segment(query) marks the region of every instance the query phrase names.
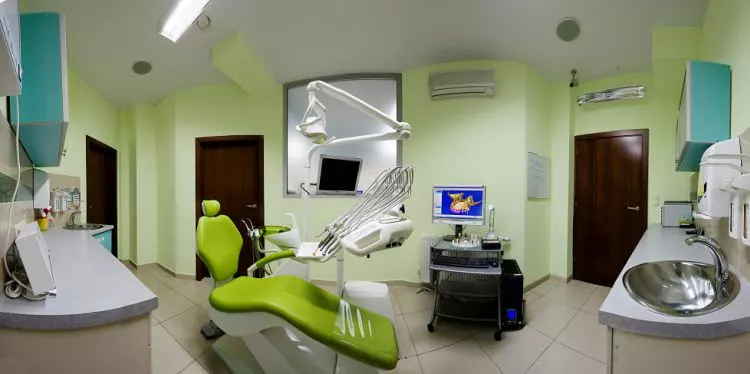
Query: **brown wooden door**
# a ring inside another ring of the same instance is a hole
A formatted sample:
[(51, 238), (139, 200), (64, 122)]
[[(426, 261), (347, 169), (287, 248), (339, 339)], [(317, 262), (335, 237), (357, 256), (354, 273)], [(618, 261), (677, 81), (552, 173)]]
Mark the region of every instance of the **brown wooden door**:
[(647, 227), (648, 159), (648, 130), (628, 130), (578, 136), (575, 139), (575, 172), (574, 201), (573, 252), (573, 277), (578, 280), (611, 287), (618, 276)]
[[(249, 218), (257, 226), (264, 224), (263, 157), (263, 136), (227, 136), (223, 137), (196, 138), (196, 223), (201, 214), (201, 200), (218, 200), (221, 204), (221, 213), (231, 218), (242, 235), (244, 239), (237, 276), (246, 275), (248, 267), (254, 263), (251, 241), (246, 235), (246, 230), (240, 219)], [(207, 269), (198, 256), (196, 256), (196, 280), (210, 276)]]
[(87, 135), (86, 140), (86, 208), (87, 222), (93, 223), (113, 225), (112, 238), (112, 253), (116, 258), (118, 254), (117, 235), (117, 151), (103, 143)]

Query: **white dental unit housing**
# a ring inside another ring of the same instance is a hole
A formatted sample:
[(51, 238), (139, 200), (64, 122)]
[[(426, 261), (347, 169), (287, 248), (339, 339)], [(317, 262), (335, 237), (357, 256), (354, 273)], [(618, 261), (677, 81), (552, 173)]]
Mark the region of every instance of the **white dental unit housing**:
[[(307, 268), (310, 262), (324, 262), (335, 256), (337, 260), (337, 290), (344, 312), (340, 317), (355, 318), (355, 312), (348, 313), (347, 305), (355, 305), (386, 318), (395, 327), (395, 310), (386, 284), (361, 281), (343, 281), (343, 249), (358, 256), (366, 256), (374, 252), (401, 246), (413, 231), (412, 222), (404, 216), (403, 202), (410, 196), (413, 179), (413, 168), (398, 166), (381, 172), (370, 186), (355, 201), (352, 207), (325, 227), (320, 242), (304, 242), (308, 236), (308, 194), (303, 193), (304, 207), (302, 231), (300, 235), (293, 215), (294, 229), (267, 237), (268, 241), (293, 251), (294, 255), (281, 261), (272, 276), (290, 275), (309, 281)], [(348, 356), (337, 353), (330, 347), (302, 333), (289, 322), (267, 313), (225, 313), (211, 308), (212, 319), (230, 336), (241, 337), (257, 362), (253, 372), (269, 374), (378, 374), (379, 369)], [(322, 148), (345, 144), (407, 139), (411, 133), (409, 124), (397, 121), (356, 97), (325, 82), (315, 81), (308, 85), (309, 105), (297, 130), (314, 143), (309, 150), (306, 165), (305, 191), (310, 191), (311, 159), (315, 152)], [(395, 131), (337, 139), (326, 134), (325, 108), (316, 95), (323, 92), (390, 126)], [(214, 345), (214, 349), (232, 368), (244, 368), (248, 357), (237, 356), (236, 351), (227, 345), (230, 340), (222, 338)], [(247, 272), (251, 275), (256, 268), (254, 264)], [(355, 332), (341, 329), (348, 334)], [(362, 318), (358, 311), (356, 318)]]

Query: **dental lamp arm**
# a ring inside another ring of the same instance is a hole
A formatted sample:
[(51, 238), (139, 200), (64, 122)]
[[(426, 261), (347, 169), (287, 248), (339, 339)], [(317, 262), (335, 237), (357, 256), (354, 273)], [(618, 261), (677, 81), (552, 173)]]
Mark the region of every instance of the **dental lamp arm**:
[(398, 139), (405, 139), (409, 137), (411, 128), (408, 123), (398, 121), (355, 96), (328, 83), (321, 81), (312, 81), (307, 87), (310, 97), (311, 104), (316, 100), (315, 93), (319, 92), (323, 92), (336, 99), (347, 104), (352, 107), (389, 126), (395, 130), (399, 135)]

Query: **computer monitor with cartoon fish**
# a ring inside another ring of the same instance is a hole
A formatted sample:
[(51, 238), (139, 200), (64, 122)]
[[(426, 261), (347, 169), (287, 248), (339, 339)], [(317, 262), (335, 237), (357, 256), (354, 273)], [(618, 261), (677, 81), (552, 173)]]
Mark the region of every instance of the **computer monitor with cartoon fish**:
[(460, 236), (464, 225), (483, 225), (485, 212), (484, 206), (485, 196), (485, 186), (433, 186), (433, 209), (432, 213), (433, 223), (451, 224), (456, 225), (456, 236)]

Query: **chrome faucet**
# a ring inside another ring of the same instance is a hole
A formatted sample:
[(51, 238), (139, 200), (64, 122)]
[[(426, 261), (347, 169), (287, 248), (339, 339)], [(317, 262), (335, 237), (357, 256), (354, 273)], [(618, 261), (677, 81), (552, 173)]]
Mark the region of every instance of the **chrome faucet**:
[(75, 222), (77, 217), (81, 214), (81, 210), (79, 208), (71, 213), (66, 224), (66, 226), (75, 226), (76, 224)]
[(726, 258), (722, 251), (718, 242), (711, 238), (706, 236), (694, 236), (686, 239), (685, 241), (688, 245), (701, 244), (708, 249), (712, 256), (713, 257), (716, 269), (716, 286), (718, 290), (724, 287), (729, 278), (729, 271)]

